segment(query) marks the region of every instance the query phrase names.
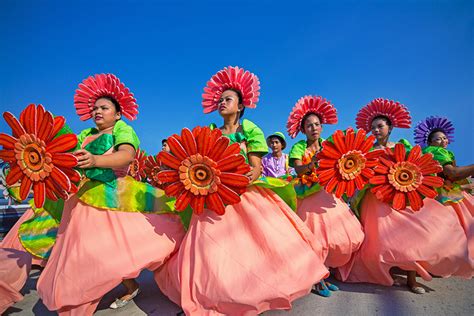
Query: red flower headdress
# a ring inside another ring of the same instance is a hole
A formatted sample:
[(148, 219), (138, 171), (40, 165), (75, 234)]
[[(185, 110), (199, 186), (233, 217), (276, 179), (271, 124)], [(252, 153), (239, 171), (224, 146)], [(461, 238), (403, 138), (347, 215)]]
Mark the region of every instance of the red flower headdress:
[(323, 150), (317, 154), (318, 160), (317, 174), (321, 185), (325, 185), (326, 191), (331, 193), (335, 188), (335, 195), (340, 198), (345, 193), (349, 198), (353, 195), (356, 188), (361, 190), (375, 174), (374, 169), (378, 163), (378, 157), (384, 152), (381, 150), (369, 151), (373, 146), (375, 138), (373, 135), (366, 137), (366, 132), (363, 130), (358, 130), (356, 134), (353, 129), (349, 128), (345, 133), (338, 129), (332, 136), (333, 143), (327, 140), (322, 143)]
[(68, 194), (77, 190), (76, 186), (72, 183), (80, 180), (80, 174), (72, 168), (77, 165), (77, 158), (71, 153), (66, 153), (77, 145), (77, 135), (69, 134), (57, 135), (66, 122), (63, 116), (54, 117), (40, 105), (31, 104), (21, 112), (19, 121), (11, 112), (4, 112), (3, 117), (12, 130), (12, 136), (4, 133), (0, 133), (0, 145), (4, 146), (0, 153), (0, 158), (9, 163), (11, 168), (6, 180), (7, 185), (12, 185), (20, 181), (20, 200), (25, 200), (33, 187), (35, 207), (40, 208), (44, 205), (45, 197), (54, 200), (61, 198), (66, 199)]
[(376, 175), (370, 179), (370, 183), (375, 185), (371, 190), (379, 200), (392, 204), (393, 208), (397, 210), (402, 210), (406, 208), (408, 199), (409, 204), (414, 211), (418, 211), (423, 205), (422, 196), (430, 198), (435, 198), (438, 194), (432, 187), (441, 187), (443, 184), (443, 179), (437, 176), (431, 175), (442, 171), (442, 167), (433, 157), (431, 153), (423, 154), (419, 145), (413, 147), (407, 157), (404, 145), (397, 143), (393, 152), (390, 148), (385, 150), (384, 155), (379, 158), (381, 163), (375, 168)]
[(138, 106), (133, 95), (127, 87), (113, 74), (97, 74), (97, 75), (89, 77), (79, 84), (79, 86), (74, 97), (74, 103), (76, 108), (76, 112), (80, 117), (81, 120), (87, 120), (92, 117), (91, 112), (96, 101), (102, 97), (111, 97), (119, 103), (122, 115), (130, 120), (134, 120), (138, 113)]
[(234, 89), (240, 91), (242, 98), (242, 104), (246, 107), (251, 108), (255, 108), (259, 99), (260, 91), (259, 78), (254, 74), (241, 68), (229, 66), (220, 71), (213, 76), (211, 78), (207, 83), (207, 85), (204, 89), (202, 105), (204, 109), (203, 112), (208, 113), (212, 112), (218, 109), (219, 100), (223, 92), (229, 89)]
[(289, 135), (294, 139), (301, 129), (301, 122), (305, 115), (309, 113), (313, 113), (317, 115), (320, 119), (322, 124), (336, 124), (338, 120), (337, 115), (337, 110), (330, 102), (323, 98), (319, 96), (305, 96), (300, 98), (293, 108), (288, 118), (287, 123), (287, 130)]
[(134, 178), (135, 180), (140, 181), (146, 178), (145, 171), (145, 162), (147, 157), (145, 152), (139, 148), (138, 149), (134, 159), (130, 165), (129, 167), (128, 174)]
[(221, 215), (225, 213), (225, 205), (234, 204), (240, 202), (240, 196), (246, 189), (250, 179), (245, 174), (251, 169), (240, 152), (240, 147), (237, 142), (229, 146), (230, 140), (218, 129), (212, 130), (208, 127), (196, 127), (192, 132), (186, 128), (182, 130), (181, 135), (173, 135), (167, 139), (171, 152), (159, 152), (158, 159), (171, 170), (164, 170), (158, 173), (158, 179), (166, 185), (165, 190), (166, 195), (176, 197), (175, 210), (182, 211), (190, 204), (195, 214), (202, 214), (205, 204), (210, 209)]
[(386, 99), (378, 98), (373, 100), (359, 111), (356, 118), (356, 125), (358, 129), (363, 129), (367, 132), (371, 131), (371, 125), (374, 118), (378, 116), (383, 116), (388, 118), (392, 124), (393, 127), (405, 128), (409, 128), (411, 125), (411, 117), (409, 112), (407, 108), (403, 105), (398, 102)]

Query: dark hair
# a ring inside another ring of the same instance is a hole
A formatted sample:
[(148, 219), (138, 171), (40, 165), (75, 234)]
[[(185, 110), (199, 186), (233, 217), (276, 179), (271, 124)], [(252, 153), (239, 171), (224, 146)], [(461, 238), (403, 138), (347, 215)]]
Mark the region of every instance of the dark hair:
[(116, 112), (121, 112), (121, 110), (120, 105), (116, 99), (109, 96), (103, 96), (97, 99), (104, 99), (108, 100), (113, 103), (113, 104), (115, 108)]
[(392, 127), (392, 123), (389, 118), (383, 115), (379, 115), (373, 118), (371, 123), (376, 120), (378, 119), (382, 119), (389, 127)]
[(166, 142), (167, 144), (167, 139), (162, 139), (161, 144), (162, 142), (162, 147)]
[(443, 129), (439, 128), (436, 128), (432, 130), (429, 134), (427, 138), (427, 142), (428, 144), (432, 142), (432, 139), (435, 133), (440, 132), (441, 132), (446, 135)]
[[(230, 90), (236, 93), (238, 97), (238, 104), (242, 104), (243, 100), (242, 94), (239, 90), (232, 88), (228, 88), (230, 89), (225, 89), (227, 90), (225, 91)], [(240, 118), (242, 118), (244, 114), (245, 109), (245, 105), (240, 112), (239, 117)]]
[(304, 130), (304, 125), (307, 118), (311, 115), (315, 115), (319, 120), (321, 124), (321, 118), (317, 113), (313, 112), (309, 112), (307, 113), (306, 113), (303, 117), (301, 121), (300, 128), (303, 132)]

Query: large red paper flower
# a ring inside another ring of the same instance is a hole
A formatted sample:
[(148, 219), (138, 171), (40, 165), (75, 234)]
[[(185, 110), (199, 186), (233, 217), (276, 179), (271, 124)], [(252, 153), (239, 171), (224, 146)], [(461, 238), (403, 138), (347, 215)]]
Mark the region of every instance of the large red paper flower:
[(158, 177), (158, 173), (162, 170), (162, 166), (160, 160), (158, 159), (158, 155), (155, 156), (151, 155), (146, 157), (145, 162), (144, 172), (148, 181), (152, 186), (161, 188), (162, 184), (159, 180)]
[(129, 167), (128, 174), (138, 181), (141, 181), (146, 178), (145, 169), (145, 162), (147, 157), (145, 152), (139, 148), (138, 149), (134, 159), (130, 165)]
[(196, 127), (192, 132), (186, 128), (182, 130), (181, 135), (174, 135), (168, 138), (168, 144), (172, 153), (160, 152), (158, 156), (161, 162), (169, 168), (158, 173), (159, 180), (166, 185), (165, 190), (166, 195), (177, 197), (175, 207), (177, 211), (183, 211), (189, 204), (196, 214), (201, 214), (205, 206), (220, 215), (224, 214), (226, 205), (238, 203), (241, 195), (245, 190), (250, 181), (245, 174), (251, 169), (240, 152), (240, 147), (237, 142), (229, 146), (230, 140), (218, 129), (212, 130), (208, 127)]
[(54, 201), (59, 198), (67, 198), (67, 194), (77, 189), (71, 181), (76, 182), (80, 180), (80, 174), (72, 168), (77, 165), (77, 159), (72, 153), (65, 153), (77, 145), (77, 137), (73, 134), (66, 134), (55, 137), (65, 124), (65, 117), (58, 116), (53, 118), (52, 114), (44, 109), (42, 105), (31, 104), (22, 111), (19, 120), (9, 112), (4, 112), (3, 116), (12, 130), (12, 136), (2, 133), (0, 135), (0, 144), (4, 149), (0, 151), (0, 158), (10, 163), (11, 169), (6, 179), (7, 185), (12, 185), (20, 181), (20, 199), (25, 200), (33, 187), (35, 207), (39, 208), (43, 206), (46, 197)]
[(242, 98), (242, 104), (246, 107), (255, 108), (258, 101), (259, 100), (260, 90), (259, 80), (257, 76), (250, 72), (245, 70), (242, 68), (229, 66), (220, 71), (213, 76), (211, 78), (207, 83), (207, 85), (204, 89), (202, 105), (204, 109), (203, 112), (208, 113), (217, 110), (220, 98), (223, 92), (229, 89), (234, 89), (240, 91)]
[(356, 134), (353, 129), (349, 128), (345, 133), (338, 129), (332, 136), (333, 142), (327, 140), (322, 143), (323, 149), (318, 154), (318, 164), (317, 173), (320, 184), (325, 186), (327, 192), (332, 192), (335, 188), (335, 195), (340, 198), (345, 193), (349, 198), (353, 195), (356, 188), (361, 190), (375, 174), (373, 169), (378, 163), (378, 157), (384, 152), (380, 150), (368, 152), (374, 145), (375, 136), (366, 137), (366, 132), (363, 130), (358, 130)]
[(371, 190), (379, 200), (392, 204), (393, 208), (397, 210), (402, 210), (406, 208), (408, 202), (411, 207), (414, 211), (418, 211), (423, 205), (422, 197), (435, 198), (438, 194), (433, 188), (443, 186), (443, 179), (437, 176), (431, 175), (442, 171), (442, 167), (433, 157), (431, 153), (422, 154), (421, 147), (418, 145), (413, 148), (407, 156), (404, 144), (396, 144), (394, 151), (387, 149), (379, 159), (381, 163), (375, 168), (376, 175), (370, 179), (370, 183), (375, 185)]
[(92, 116), (91, 112), (96, 101), (102, 97), (110, 97), (117, 101), (120, 106), (120, 109), (123, 116), (131, 120), (135, 119), (138, 113), (138, 106), (133, 95), (127, 87), (113, 74), (97, 74), (97, 75), (89, 77), (79, 84), (79, 86), (74, 97), (74, 104), (76, 108), (76, 112), (80, 117), (81, 120), (89, 120)]
[(287, 131), (289, 135), (294, 139), (301, 129), (301, 124), (304, 117), (309, 113), (313, 113), (317, 115), (321, 121), (319, 122), (322, 124), (336, 124), (338, 120), (337, 115), (337, 110), (330, 102), (323, 98), (319, 96), (304, 96), (298, 100), (288, 118), (287, 123)]
[(363, 129), (368, 132), (371, 131), (371, 125), (374, 118), (378, 116), (382, 116), (387, 117), (390, 121), (393, 127), (405, 128), (409, 128), (411, 125), (411, 118), (410, 114), (408, 110), (404, 105), (394, 101), (386, 99), (378, 98), (373, 100), (359, 111), (356, 118), (356, 128)]

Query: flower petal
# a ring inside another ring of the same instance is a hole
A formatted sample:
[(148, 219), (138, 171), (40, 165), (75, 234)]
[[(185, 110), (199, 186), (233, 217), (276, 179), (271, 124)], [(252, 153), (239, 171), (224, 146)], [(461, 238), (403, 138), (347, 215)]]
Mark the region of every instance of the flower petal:
[(15, 153), (13, 150), (8, 150), (4, 149), (6, 150), (0, 150), (0, 159), (4, 160), (4, 161), (12, 163), (16, 162)]
[(371, 136), (364, 140), (360, 146), (359, 145), (359, 150), (363, 152), (363, 153), (367, 153), (374, 145), (374, 142), (375, 138)]
[(408, 201), (409, 199), (410, 206), (412, 209), (412, 210), (416, 211), (420, 210), (423, 205), (423, 203), (422, 199), (419, 194), (416, 190), (412, 191), (409, 191), (408, 194)]
[(220, 137), (216, 142), (209, 152), (208, 155), (209, 158), (215, 161), (217, 161), (221, 159), (226, 149), (229, 145), (230, 141), (229, 138), (225, 137)]
[(64, 152), (65, 152), (76, 147), (77, 143), (77, 139), (76, 135), (72, 134), (64, 134), (54, 139), (46, 146), (46, 150), (51, 153)]
[(333, 138), (334, 145), (340, 153), (344, 153), (348, 150), (346, 150), (345, 139), (344, 133), (340, 130), (336, 130), (333, 135), (332, 140)]
[(53, 167), (52, 171), (50, 175), (50, 176), (54, 182), (60, 186), (60, 188), (68, 192), (70, 191), (71, 185), (70, 181), (66, 174), (56, 167)]
[(29, 177), (25, 176), (24, 176), (21, 181), (20, 190), (20, 198), (22, 201), (26, 199), (27, 198), (29, 194), (33, 183), (32, 182)]
[(320, 151), (317, 155), (318, 158), (321, 159), (327, 158), (332, 159), (339, 159), (341, 156), (342, 155), (335, 146), (335, 145), (328, 141), (324, 141), (322, 145), (323, 147), (322, 151)]
[(179, 175), (178, 171), (174, 170), (163, 170), (158, 173), (157, 176), (160, 182), (167, 183), (180, 181)]
[(41, 106), (41, 111), (39, 106), (37, 113), (38, 113), (37, 124), (37, 134), (38, 138), (44, 141), (45, 141), (49, 140), (51, 132), (52, 132), (54, 124), (53, 117), (51, 113), (47, 111), (45, 111)]
[(35, 206), (36, 208), (40, 208), (43, 207), (46, 195), (45, 183), (41, 182), (34, 182), (33, 184), (34, 200)]
[(406, 200), (405, 193), (397, 191), (394, 196), (392, 204), (393, 208), (397, 210), (402, 210), (406, 208)]
[(365, 186), (367, 182), (362, 179), (363, 178), (359, 176), (361, 175), (357, 176), (354, 180), (356, 187), (358, 190), (362, 190)]
[(55, 116), (53, 120), (53, 128), (49, 136), (49, 139), (46, 140), (46, 143), (49, 143), (59, 132), (63, 127), (65, 123), (65, 118), (62, 116)]
[(222, 171), (229, 171), (235, 169), (240, 165), (245, 164), (245, 158), (240, 154), (233, 154), (235, 155), (230, 155), (221, 160), (217, 162), (217, 168)]
[(432, 187), (439, 187), (443, 186), (444, 182), (444, 179), (440, 177), (434, 176), (429, 176), (429, 175), (423, 177), (422, 182), (424, 185)]
[(318, 160), (318, 169), (322, 169), (335, 168), (336, 166), (337, 160), (333, 159), (322, 159)]
[(197, 138), (197, 143), (198, 151), (201, 155), (206, 156), (207, 156), (210, 149), (210, 142), (211, 130), (207, 127), (203, 127)]
[(205, 200), (206, 196), (201, 195), (197, 195), (197, 196), (192, 197), (190, 204), (192, 209), (194, 213), (199, 215), (202, 214), (204, 207)]
[(346, 150), (354, 149), (355, 135), (355, 133), (353, 129), (352, 128), (348, 128), (346, 131), (345, 140), (345, 144)]
[(68, 168), (72, 168), (76, 166), (78, 161), (76, 157), (73, 154), (69, 153), (53, 153), (52, 156), (53, 164), (60, 167)]
[(36, 109), (37, 111), (35, 104), (29, 104), (20, 114), (20, 122), (24, 127), (27, 133), (30, 134), (36, 134)]
[(163, 151), (161, 151), (157, 156), (160, 162), (164, 165), (177, 170), (181, 164), (181, 160), (180, 160), (171, 154), (167, 152)]
[(191, 200), (192, 194), (191, 192), (187, 190), (183, 190), (176, 199), (175, 208), (178, 211), (182, 211), (186, 209), (186, 208), (189, 204)]
[(379, 185), (388, 183), (388, 180), (386, 176), (382, 175), (376, 175), (371, 178), (370, 177), (369, 183), (375, 185)]
[(4, 133), (0, 133), (0, 145), (2, 145), (4, 149), (14, 149), (15, 145), (15, 144), (18, 140), (15, 138), (9, 135)]
[(215, 212), (219, 215), (223, 215), (225, 212), (225, 207), (219, 195), (215, 192), (208, 195), (207, 194), (206, 200), (206, 204), (208, 208)]
[(197, 154), (197, 144), (195, 139), (191, 131), (187, 128), (183, 128), (181, 134), (181, 141), (184, 148), (188, 154), (189, 156)]
[(317, 169), (316, 174), (317, 172), (318, 179), (321, 185), (325, 185), (329, 180), (335, 177), (336, 173), (336, 169), (328, 169), (324, 170), (320, 169)]
[(166, 195), (168, 196), (172, 196), (176, 197), (183, 189), (184, 191), (184, 186), (181, 181), (178, 181), (165, 186), (164, 190)]
[(346, 181), (340, 181), (337, 186), (337, 188), (335, 194), (336, 197), (341, 198), (344, 193), (346, 189)]
[(399, 162), (405, 161), (406, 154), (406, 150), (404, 145), (399, 143), (398, 142), (395, 146), (394, 153), (395, 159), (398, 163)]
[(377, 159), (383, 155), (384, 154), (384, 150), (381, 150), (380, 149), (376, 150), (370, 151), (365, 154), (366, 159), (373, 159), (377, 158)]
[(181, 161), (186, 159), (188, 156), (188, 154), (185, 149), (182, 145), (181, 142), (176, 139), (176, 137), (172, 136), (168, 138), (167, 142), (170, 148), (171, 153)]
[(333, 192), (333, 191), (336, 187), (338, 183), (338, 181), (337, 177), (332, 177), (326, 185), (326, 191), (329, 193)]
[(416, 190), (424, 196), (430, 198), (435, 199), (438, 194), (435, 190), (423, 184), (420, 184), (417, 188)]
[(240, 202), (240, 198), (239, 194), (232, 190), (224, 184), (220, 184), (217, 192), (221, 198), (224, 204), (234, 204)]
[(9, 112), (5, 112), (4, 111), (3, 116), (8, 125), (11, 127), (12, 131), (13, 137), (18, 138), (26, 133), (25, 129), (23, 127), (15, 116)]
[(234, 143), (227, 147), (223, 154), (223, 156), (228, 156), (234, 154), (239, 154), (241, 149), (240, 150), (240, 145), (238, 143)]
[(11, 186), (15, 184), (20, 180), (23, 175), (23, 173), (21, 169), (18, 165), (15, 164), (10, 167), (10, 170), (7, 176), (6, 177), (6, 182), (8, 186)]
[(222, 172), (220, 176), (219, 177), (222, 183), (229, 186), (236, 187), (246, 187), (249, 183), (249, 179), (247, 176), (239, 174), (226, 172)]
[(66, 168), (60, 167), (58, 168), (69, 178), (71, 182), (79, 182), (81, 178), (81, 174), (76, 170), (70, 168)]
[(356, 187), (355, 186), (355, 181), (353, 180), (349, 180), (346, 185), (346, 193), (347, 197), (352, 197), (354, 195)]
[(353, 148), (356, 150), (360, 150), (360, 147), (361, 145), (364, 141), (366, 137), (366, 133), (363, 129), (359, 129), (357, 132), (354, 142)]
[(416, 145), (416, 146), (412, 148), (408, 155), (407, 160), (408, 161), (414, 163), (420, 158), (422, 154), (421, 147), (418, 145)]

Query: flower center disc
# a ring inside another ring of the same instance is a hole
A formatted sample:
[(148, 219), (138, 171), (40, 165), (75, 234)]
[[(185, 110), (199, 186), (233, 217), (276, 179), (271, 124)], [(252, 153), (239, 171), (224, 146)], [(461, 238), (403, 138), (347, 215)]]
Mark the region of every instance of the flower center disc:
[(30, 144), (29, 144), (24, 148), (23, 153), (23, 160), (29, 170), (33, 171), (40, 171), (43, 167), (45, 160), (44, 162), (45, 153), (43, 148), (34, 143)]
[(388, 176), (389, 182), (398, 190), (403, 192), (407, 192), (415, 190), (421, 182), (422, 176), (417, 166), (407, 162), (400, 162), (393, 165), (390, 169)]
[(196, 154), (184, 160), (180, 168), (180, 178), (186, 189), (191, 191), (194, 194), (206, 195), (217, 191), (219, 171), (215, 169), (216, 163), (208, 158), (204, 157), (199, 154)]
[(342, 177), (346, 180), (351, 180), (357, 177), (365, 167), (366, 158), (361, 155), (363, 154), (359, 151), (350, 151), (342, 156), (338, 161), (339, 172)]

